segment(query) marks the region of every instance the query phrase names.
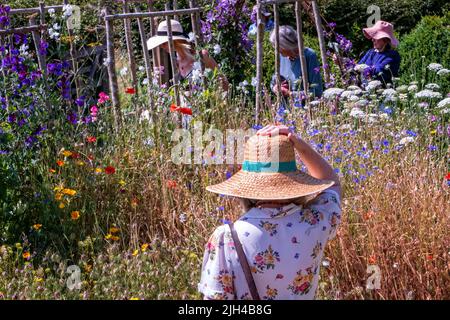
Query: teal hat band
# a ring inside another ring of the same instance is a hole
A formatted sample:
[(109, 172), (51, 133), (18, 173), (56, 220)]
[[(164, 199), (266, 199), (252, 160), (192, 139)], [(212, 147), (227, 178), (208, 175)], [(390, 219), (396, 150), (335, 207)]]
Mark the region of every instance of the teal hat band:
[(244, 161), (242, 165), (242, 170), (249, 172), (263, 172), (270, 173), (289, 172), (293, 172), (297, 171), (296, 162), (295, 161), (273, 163), (271, 162), (260, 162)]

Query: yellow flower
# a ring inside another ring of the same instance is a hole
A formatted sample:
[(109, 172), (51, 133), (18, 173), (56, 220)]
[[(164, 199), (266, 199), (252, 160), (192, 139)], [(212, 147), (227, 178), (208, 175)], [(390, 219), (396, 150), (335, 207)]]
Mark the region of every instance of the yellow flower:
[(56, 192), (55, 199), (57, 201), (58, 201), (62, 199), (63, 194), (59, 192), (57, 194)]
[(72, 154), (73, 153), (67, 150), (63, 151), (62, 154), (66, 157), (70, 157)]
[(144, 244), (142, 244), (141, 249), (144, 253), (147, 249), (149, 245), (146, 243)]
[(88, 264), (87, 263), (84, 267), (84, 269), (86, 273), (90, 273), (92, 270), (92, 265)]
[(123, 186), (127, 183), (123, 180), (120, 180), (118, 183), (119, 185)]
[(42, 224), (34, 224), (33, 227), (35, 230), (40, 230), (42, 226)]
[(63, 190), (64, 187), (62, 185), (60, 186), (56, 186), (54, 189), (55, 192)]
[(72, 211), (71, 214), (71, 219), (74, 220), (78, 220), (80, 217), (80, 212), (78, 211)]
[(44, 279), (40, 277), (36, 277), (34, 278), (34, 282), (40, 283), (38, 282), (43, 282)]
[(101, 43), (99, 42), (92, 42), (88, 44), (87, 45), (87, 46), (92, 47), (101, 45)]
[(135, 251), (131, 254), (134, 256), (137, 256), (139, 252), (140, 251), (136, 249), (137, 250), (133, 250)]
[(74, 196), (76, 193), (76, 191), (72, 189), (66, 189), (68, 188), (64, 189), (63, 188), (62, 193), (67, 195)]
[(139, 300), (139, 298), (133, 297), (132, 297), (128, 300)]
[(65, 204), (62, 202), (60, 202), (59, 207), (61, 209), (65, 208)]
[(77, 162), (77, 165), (82, 166), (86, 165), (85, 164), (85, 162), (80, 160), (80, 161)]
[(189, 255), (189, 258), (194, 260), (198, 258), (198, 256), (194, 253), (192, 251)]
[(436, 130), (432, 130), (431, 132), (430, 130), (430, 134), (434, 135), (435, 134), (438, 132)]
[(101, 173), (102, 172), (102, 168), (96, 168), (95, 171), (95, 173)]
[(23, 258), (27, 260), (31, 257), (31, 254), (28, 252), (24, 252), (22, 255)]
[(112, 235), (111, 234), (107, 234), (105, 237), (105, 240), (108, 240), (112, 238)]
[(109, 230), (110, 233), (112, 234), (116, 233), (120, 231), (120, 229), (116, 227), (111, 227)]
[(15, 246), (17, 249), (21, 249), (22, 247), (21, 243), (16, 243)]

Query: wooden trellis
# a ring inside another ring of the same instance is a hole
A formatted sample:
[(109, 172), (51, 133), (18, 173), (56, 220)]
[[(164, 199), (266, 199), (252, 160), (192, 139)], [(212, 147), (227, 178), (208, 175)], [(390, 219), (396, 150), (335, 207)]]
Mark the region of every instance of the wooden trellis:
[[(116, 20), (122, 20), (125, 28), (125, 37), (127, 45), (127, 50), (133, 86), (137, 89), (136, 65), (133, 51), (131, 27), (131, 19), (137, 19), (139, 31), (139, 36), (141, 41), (147, 79), (151, 81), (153, 73), (151, 61), (147, 46), (147, 39), (155, 34), (155, 27), (153, 19), (158, 17), (166, 19), (168, 31), (168, 42), (170, 54), (170, 60), (173, 76), (173, 86), (175, 94), (176, 104), (180, 105), (179, 82), (174, 45), (170, 20), (176, 19), (180, 16), (187, 15), (191, 15), (192, 30), (194, 34), (197, 48), (202, 38), (199, 32), (200, 28), (200, 13), (203, 9), (196, 6), (195, 0), (189, 0), (189, 9), (178, 9), (176, 0), (170, 10), (170, 4), (166, 2), (164, 11), (153, 11), (152, 1), (148, 1), (147, 12), (142, 12), (138, 6), (135, 7), (135, 13), (130, 12), (128, 0), (123, 0), (123, 13), (117, 14), (110, 13), (108, 8), (103, 9), (104, 18), (106, 30), (107, 54), (108, 54), (107, 63), (111, 97), (114, 110), (115, 122), (116, 129), (120, 129), (121, 125), (121, 117), (118, 81), (115, 66), (114, 38), (113, 23)], [(152, 22), (151, 32), (149, 36), (146, 35), (143, 22), (144, 18), (150, 18)], [(149, 105), (154, 111), (154, 102), (150, 87), (148, 86)], [(153, 62), (158, 58), (157, 54), (158, 50), (152, 50)], [(177, 125), (181, 125), (180, 120)]]
[(307, 67), (304, 52), (304, 47), (301, 12), (303, 8), (308, 14), (314, 20), (318, 36), (325, 82), (329, 82), (329, 68), (325, 68), (326, 62), (326, 58), (325, 43), (321, 18), (316, 0), (257, 0), (257, 73), (256, 77), (257, 79), (255, 103), (255, 118), (256, 124), (259, 124), (259, 116), (262, 100), (261, 101), (262, 84), (263, 41), (264, 25), (262, 21), (262, 7), (268, 5), (273, 5), (274, 16), (275, 42), (275, 72), (277, 91), (277, 105), (279, 105), (281, 100), (280, 69), (279, 27), (279, 16), (278, 5), (286, 3), (295, 3), (295, 12), (297, 33), (303, 86), (308, 101), (308, 93), (309, 89)]
[[(0, 30), (0, 45), (5, 42), (5, 36), (16, 34), (31, 34), (35, 48), (39, 68), (41, 71), (44, 79), (47, 79), (47, 65), (46, 56), (41, 54), (39, 51), (39, 47), (41, 40), (46, 42), (47, 38), (49, 25), (46, 22), (46, 13), (53, 9), (56, 12), (62, 12), (64, 5), (69, 5), (69, 0), (63, 0), (63, 5), (53, 5), (45, 6), (43, 1), (39, 2), (39, 7), (29, 8), (12, 8), (9, 12), (9, 16), (18, 15), (28, 15), (29, 26), (23, 27), (18, 27)], [(81, 97), (83, 88), (79, 73), (78, 59), (88, 56), (93, 52), (95, 52), (97, 56), (104, 47), (95, 47), (88, 50), (84, 49), (84, 52), (80, 52), (79, 53), (72, 40), (73, 36), (73, 31), (69, 22), (67, 22), (67, 28), (70, 48), (69, 50), (69, 54), (75, 86), (76, 94), (76, 98)], [(45, 100), (47, 105), (49, 103)]]

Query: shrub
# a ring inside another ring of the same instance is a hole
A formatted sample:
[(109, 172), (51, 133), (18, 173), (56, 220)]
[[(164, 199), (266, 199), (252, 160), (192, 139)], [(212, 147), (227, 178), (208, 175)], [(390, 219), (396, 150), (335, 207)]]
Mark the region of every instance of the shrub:
[(420, 80), (428, 75), (426, 67), (429, 63), (434, 62), (440, 63), (446, 67), (450, 66), (450, 31), (449, 27), (450, 17), (450, 13), (443, 17), (431, 16), (424, 17), (414, 29), (414, 30), (400, 39), (399, 51), (402, 58), (401, 65), (401, 69), (403, 74), (408, 77), (413, 77), (409, 80)]

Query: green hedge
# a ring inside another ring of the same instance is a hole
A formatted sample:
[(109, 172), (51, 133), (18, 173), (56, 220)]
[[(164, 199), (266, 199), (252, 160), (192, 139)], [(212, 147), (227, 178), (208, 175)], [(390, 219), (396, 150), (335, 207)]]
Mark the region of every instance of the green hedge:
[(427, 71), (426, 66), (433, 62), (442, 64), (446, 68), (450, 68), (450, 14), (448, 11), (445, 17), (430, 16), (423, 17), (416, 27), (411, 32), (400, 39), (399, 52), (402, 58), (401, 65), (402, 78), (419, 81), (427, 76)]

